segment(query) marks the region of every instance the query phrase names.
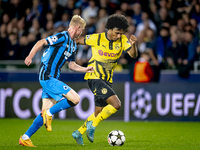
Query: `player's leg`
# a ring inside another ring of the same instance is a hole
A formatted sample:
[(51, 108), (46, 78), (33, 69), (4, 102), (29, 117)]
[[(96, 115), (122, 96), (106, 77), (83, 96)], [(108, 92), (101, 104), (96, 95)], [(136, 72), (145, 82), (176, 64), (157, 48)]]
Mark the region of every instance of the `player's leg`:
[(94, 79), (93, 85), (95, 88), (96, 89), (94, 94), (96, 95), (95, 98), (95, 117), (93, 121), (86, 123), (87, 129), (86, 133), (89, 141), (92, 142), (93, 142), (94, 138), (94, 134), (95, 130), (99, 123), (111, 116), (114, 113), (121, 107), (121, 103), (119, 99), (112, 88), (110, 83), (101, 80), (95, 81)]
[[(30, 138), (43, 124), (43, 119), (41, 115), (41, 112), (34, 120), (32, 124), (29, 128), (25, 133), (24, 135), (20, 137), (19, 142), (19, 144), (23, 146), (34, 147), (34, 146), (31, 141)], [(53, 106), (56, 102), (54, 99), (50, 98), (46, 98), (42, 99), (42, 110), (47, 109)]]
[(58, 102), (54, 99), (52, 98), (45, 98), (43, 99), (42, 100), (42, 111), (46, 109), (50, 108)]
[(86, 126), (87, 122), (92, 121), (94, 120), (95, 116), (96, 116), (102, 111), (103, 107), (99, 107), (95, 106), (95, 112), (90, 115), (86, 120), (84, 123), (78, 130), (81, 134), (84, 134), (86, 132), (87, 128)]
[(49, 109), (49, 111), (52, 115), (57, 113), (62, 110), (72, 107), (73, 107), (79, 103), (80, 99), (79, 95), (72, 89), (65, 95), (63, 93), (63, 98), (55, 105)]
[[(97, 114), (98, 114), (93, 121), (92, 125), (95, 127), (101, 122), (111, 116), (112, 114), (117, 112), (121, 106), (121, 102), (120, 101), (116, 95), (113, 95), (107, 99), (107, 101), (108, 105), (104, 107), (100, 113), (98, 111)], [(95, 108), (95, 112), (96, 110), (97, 105)]]
[[(43, 119), (41, 115), (41, 112), (35, 119), (33, 122), (33, 123), (25, 133), (25, 137), (26, 136), (30, 138), (43, 124)], [(53, 99), (52, 98), (50, 99), (44, 98), (46, 99), (42, 99), (42, 110), (44, 110), (50, 108), (55, 104), (56, 104), (56, 101)]]
[(82, 126), (77, 130), (72, 133), (72, 137), (76, 140), (77, 144), (82, 145), (84, 145), (82, 135), (86, 132), (87, 128), (86, 124), (88, 123), (86, 122), (90, 122), (94, 120), (96, 114), (97, 117), (98, 113), (100, 113), (102, 111), (103, 107), (95, 107), (95, 112), (90, 115), (86, 120)]
[(95, 117), (94, 114), (96, 113), (92, 113), (87, 119), (81, 127), (77, 130), (72, 133), (72, 137), (76, 140), (77, 144), (82, 145), (84, 145), (82, 136), (86, 131), (87, 129), (86, 124), (88, 121), (92, 121)]
[(43, 120), (45, 126), (48, 132), (52, 130), (51, 124), (52, 120), (52, 116), (60, 111), (68, 108), (73, 107), (77, 104), (79, 103), (80, 99), (79, 95), (72, 89), (67, 85), (61, 81), (58, 80), (54, 78), (47, 82), (43, 82), (41, 83), (45, 85), (46, 90), (50, 96), (54, 98), (57, 102), (54, 106), (48, 109), (47, 109), (42, 112)]
[[(95, 111), (96, 113), (94, 114), (98, 115), (94, 118), (94, 120), (89, 122), (86, 124), (87, 130), (87, 132), (86, 133), (89, 141), (92, 142), (94, 141), (94, 134), (95, 130), (99, 123), (111, 116), (113, 114), (117, 112), (117, 111), (120, 107), (120, 105), (115, 104), (115, 108), (113, 105), (109, 104), (108, 105), (104, 107), (100, 113), (99, 112), (98, 110), (102, 109), (101, 108), (100, 106), (100, 108), (97, 106), (95, 106)], [(114, 99), (117, 97), (114, 95), (112, 96), (107, 100)]]
[(81, 134), (84, 134), (86, 132), (87, 128), (86, 127), (86, 123), (93, 120), (95, 117), (94, 113), (95, 115), (95, 112), (93, 113), (88, 117), (84, 123), (78, 130)]

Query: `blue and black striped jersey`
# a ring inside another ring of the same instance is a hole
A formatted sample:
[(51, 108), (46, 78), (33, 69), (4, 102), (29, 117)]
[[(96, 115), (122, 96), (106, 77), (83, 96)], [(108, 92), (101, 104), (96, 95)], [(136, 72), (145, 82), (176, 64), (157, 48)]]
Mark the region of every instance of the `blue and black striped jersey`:
[(48, 44), (48, 48), (45, 50), (41, 59), (41, 64), (39, 72), (39, 79), (42, 80), (48, 80), (50, 76), (58, 79), (60, 76), (61, 67), (65, 64), (66, 61), (75, 61), (75, 54), (77, 50), (77, 45), (74, 40), (72, 40), (68, 32), (66, 31), (64, 31), (48, 37), (47, 36), (46, 40)]

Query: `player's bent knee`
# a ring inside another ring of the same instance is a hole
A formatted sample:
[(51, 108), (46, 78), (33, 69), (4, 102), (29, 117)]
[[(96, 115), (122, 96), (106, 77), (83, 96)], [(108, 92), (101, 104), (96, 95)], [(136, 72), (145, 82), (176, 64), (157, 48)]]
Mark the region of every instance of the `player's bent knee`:
[(81, 101), (75, 100), (73, 101), (74, 105), (76, 105)]
[(65, 95), (63, 94), (64, 97), (70, 101), (75, 105), (77, 105), (80, 101), (80, 97), (74, 90), (70, 90), (67, 94), (68, 95)]
[(121, 108), (121, 101), (118, 100), (118, 101), (113, 104), (113, 107), (118, 110)]
[(121, 107), (121, 102), (115, 106), (115, 109), (119, 110)]
[(74, 101), (73, 101), (76, 106), (80, 101), (80, 97), (81, 96), (77, 95)]
[(113, 97), (109, 99), (108, 98), (108, 102), (107, 100), (108, 104), (112, 105), (115, 109), (119, 110), (121, 107), (121, 102), (118, 98), (114, 97)]
[(76, 105), (80, 102), (80, 98), (78, 94), (77, 96), (72, 98), (73, 99), (68, 99), (71, 104), (71, 105), (75, 106)]

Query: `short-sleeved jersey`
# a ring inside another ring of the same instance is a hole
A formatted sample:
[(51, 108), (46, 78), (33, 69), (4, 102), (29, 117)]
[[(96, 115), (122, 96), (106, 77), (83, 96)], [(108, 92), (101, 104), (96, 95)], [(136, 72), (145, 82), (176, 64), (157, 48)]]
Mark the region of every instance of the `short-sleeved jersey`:
[(113, 76), (113, 72), (123, 51), (127, 51), (131, 49), (131, 45), (126, 36), (122, 34), (121, 38), (116, 41), (112, 41), (107, 38), (107, 33), (103, 32), (104, 33), (87, 35), (85, 37), (85, 44), (91, 46), (92, 50), (92, 56), (88, 63), (88, 66), (93, 66), (94, 68), (94, 72), (92, 73), (86, 73), (84, 79), (101, 79), (107, 81), (111, 83), (113, 82), (112, 78)]
[(60, 76), (61, 67), (65, 64), (66, 61), (75, 61), (75, 54), (77, 49), (77, 45), (74, 40), (72, 40), (68, 32), (66, 31), (64, 31), (48, 37), (47, 36), (46, 40), (48, 44), (48, 48), (45, 50), (41, 59), (41, 64), (39, 72), (39, 79), (42, 80), (48, 80), (50, 76), (58, 79)]

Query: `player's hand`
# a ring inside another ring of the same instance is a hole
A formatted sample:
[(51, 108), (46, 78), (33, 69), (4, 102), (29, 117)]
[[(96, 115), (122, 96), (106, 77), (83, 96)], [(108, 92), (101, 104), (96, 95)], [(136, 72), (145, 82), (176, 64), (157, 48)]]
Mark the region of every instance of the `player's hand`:
[(85, 69), (87, 69), (87, 72), (92, 73), (90, 72), (94, 72), (94, 67), (93, 66), (89, 66)]
[(28, 56), (27, 56), (24, 62), (28, 67), (32, 62), (32, 58), (31, 58)]
[(129, 41), (131, 44), (132, 45), (134, 45), (137, 40), (137, 37), (135, 35), (131, 35)]

